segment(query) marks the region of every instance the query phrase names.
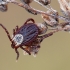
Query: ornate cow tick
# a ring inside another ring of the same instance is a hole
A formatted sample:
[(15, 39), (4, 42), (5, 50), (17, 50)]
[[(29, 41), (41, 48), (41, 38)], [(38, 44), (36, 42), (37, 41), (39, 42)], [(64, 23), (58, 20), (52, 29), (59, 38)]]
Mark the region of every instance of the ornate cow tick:
[[(15, 29), (13, 29), (13, 37), (11, 38), (9, 33), (7, 29), (1, 24), (0, 25), (5, 31), (6, 32), (8, 37), (12, 44), (11, 45), (12, 48), (16, 50), (15, 51), (17, 54), (17, 58), (16, 58), (18, 61), (19, 53), (17, 49), (20, 48), (28, 53), (29, 55), (34, 54), (34, 55), (37, 54), (40, 48), (40, 44), (43, 40), (44, 39), (52, 35), (54, 35), (52, 34), (58, 31), (58, 30), (51, 32), (47, 34), (43, 35), (42, 34), (46, 33), (47, 29), (47, 28), (44, 24), (38, 25), (36, 25), (34, 19), (30, 18), (29, 19), (25, 20), (27, 21), (19, 28), (17, 25)], [(43, 31), (46, 30), (45, 32)], [(26, 47), (21, 47), (24, 46)], [(32, 22), (29, 22), (30, 21)], [(43, 26), (42, 27), (42, 25), (43, 25)]]

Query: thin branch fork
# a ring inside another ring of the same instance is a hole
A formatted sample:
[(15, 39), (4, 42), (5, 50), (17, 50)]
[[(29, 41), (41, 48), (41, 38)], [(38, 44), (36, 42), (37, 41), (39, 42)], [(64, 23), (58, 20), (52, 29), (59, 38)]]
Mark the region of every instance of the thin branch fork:
[(43, 11), (38, 10), (29, 6), (26, 4), (20, 3), (16, 1), (12, 1), (11, 3), (15, 4), (21, 7), (26, 8), (37, 13), (38, 14), (43, 14), (53, 17), (61, 19), (65, 21), (70, 22), (70, 20), (67, 20), (69, 19), (63, 16), (58, 16), (60, 15), (56, 16), (51, 14), (49, 14)]
[[(53, 17), (64, 20), (65, 21), (70, 22), (70, 20), (67, 20), (69, 19), (64, 16), (56, 15), (58, 16), (51, 14), (49, 14), (46, 12), (39, 10), (36, 9), (31, 7), (32, 6), (28, 6), (27, 4), (20, 3), (15, 0), (7, 0), (6, 4), (7, 3), (12, 3), (24, 8), (25, 8), (37, 13), (38, 14), (45, 14), (45, 15)], [(42, 4), (35, 0), (34, 1), (38, 2), (38, 4), (42, 5)], [(47, 8), (47, 7), (43, 5), (43, 7)], [(51, 8), (50, 10), (52, 11)]]

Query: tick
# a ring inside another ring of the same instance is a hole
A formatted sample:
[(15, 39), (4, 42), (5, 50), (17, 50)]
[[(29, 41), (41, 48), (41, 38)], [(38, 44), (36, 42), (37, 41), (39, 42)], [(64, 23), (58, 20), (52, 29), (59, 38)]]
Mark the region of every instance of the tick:
[[(18, 48), (20, 48), (25, 51), (30, 55), (32, 54), (36, 55), (38, 52), (40, 48), (40, 44), (43, 40), (44, 39), (48, 37), (54, 35), (52, 34), (58, 31), (54, 31), (47, 34), (45, 34), (48, 28), (47, 27), (45, 24), (36, 24), (34, 20), (35, 19), (30, 18), (28, 19), (27, 19), (25, 23), (20, 27), (16, 26), (15, 30), (14, 28), (13, 31), (13, 37), (11, 37), (7, 29), (1, 24), (0, 25), (5, 31), (6, 32), (9, 39), (11, 43), (11, 47), (16, 50), (14, 51), (17, 53), (17, 57), (16, 60), (18, 60), (19, 56)], [(31, 22), (30, 23), (30, 21), (31, 21)], [(42, 34), (43, 34), (43, 35), (42, 36)], [(25, 46), (25, 47), (24, 48), (24, 46)]]

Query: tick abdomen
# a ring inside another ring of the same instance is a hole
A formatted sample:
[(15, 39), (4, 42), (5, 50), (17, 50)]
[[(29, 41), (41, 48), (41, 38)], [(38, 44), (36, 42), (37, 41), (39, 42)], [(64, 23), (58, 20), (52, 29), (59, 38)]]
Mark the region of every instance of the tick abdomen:
[(24, 39), (22, 43), (25, 45), (26, 45), (32, 42), (37, 38), (38, 34), (39, 31), (37, 30), (39, 30), (37, 26), (36, 25), (32, 23), (27, 23), (29, 24), (26, 24), (17, 31), (16, 34), (20, 34), (23, 35)]

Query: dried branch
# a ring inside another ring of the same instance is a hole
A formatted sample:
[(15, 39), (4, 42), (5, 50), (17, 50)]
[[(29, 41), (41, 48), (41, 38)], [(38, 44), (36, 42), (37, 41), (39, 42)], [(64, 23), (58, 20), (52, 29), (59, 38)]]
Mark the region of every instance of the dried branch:
[(31, 7), (31, 6), (26, 5), (28, 4), (19, 3), (16, 1), (14, 1), (10, 2), (19, 6), (30, 10), (38, 14), (43, 14), (53, 17), (58, 18), (65, 21), (70, 22), (70, 20), (67, 20), (69, 19), (63, 16), (59, 16), (61, 15), (56, 16), (53, 14), (54, 15), (50, 14), (49, 14), (43, 11), (41, 11)]
[[(41, 15), (44, 21), (49, 25), (54, 27), (54, 25), (57, 25), (58, 26), (59, 23), (59, 18), (60, 20), (64, 20), (65, 22), (70, 23), (70, 20), (69, 19), (70, 16), (69, 16), (69, 13), (70, 13), (70, 6), (69, 6), (69, 0), (58, 0), (59, 4), (60, 4), (60, 8), (61, 8), (61, 10), (63, 11), (64, 16), (61, 16), (58, 14), (57, 10), (55, 10), (50, 6), (51, 0), (46, 0), (48, 3), (47, 3), (47, 6), (44, 4), (45, 2), (43, 0), (33, 0), (38, 3), (40, 5), (47, 9), (48, 11), (47, 12), (41, 11), (41, 10), (37, 10), (37, 9), (31, 7), (30, 5), (24, 3), (20, 3), (14, 0), (7, 0), (0, 3), (0, 6), (2, 6), (4, 9), (5, 7), (3, 7), (2, 5), (7, 6), (8, 3), (12, 3), (21, 7), (25, 9), (28, 10), (28, 13), (29, 11), (34, 12), (34, 15), (36, 13), (36, 14), (41, 14)], [(7, 7), (6, 7), (7, 10)], [(47, 6), (49, 6), (47, 7)], [(48, 7), (50, 7), (48, 8)], [(48, 12), (49, 11), (49, 12)], [(53, 22), (52, 22), (53, 21)]]

